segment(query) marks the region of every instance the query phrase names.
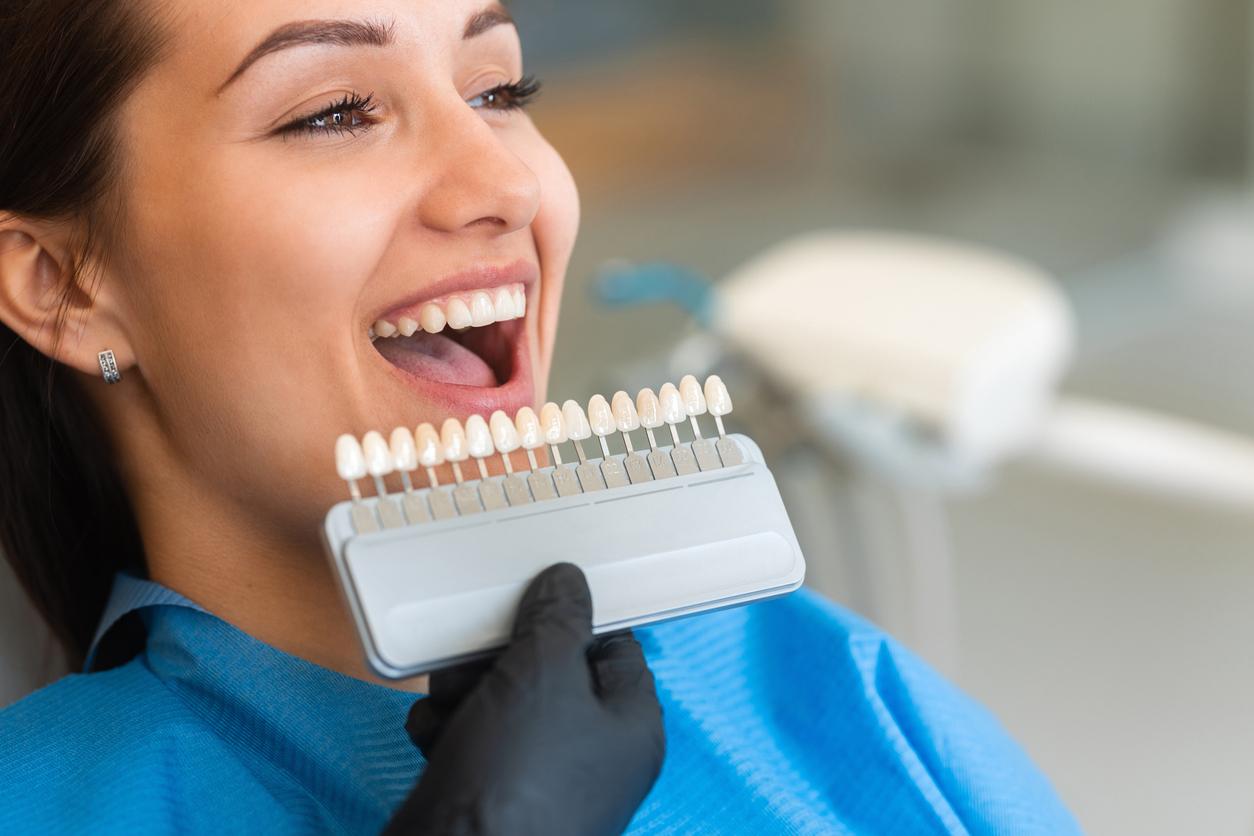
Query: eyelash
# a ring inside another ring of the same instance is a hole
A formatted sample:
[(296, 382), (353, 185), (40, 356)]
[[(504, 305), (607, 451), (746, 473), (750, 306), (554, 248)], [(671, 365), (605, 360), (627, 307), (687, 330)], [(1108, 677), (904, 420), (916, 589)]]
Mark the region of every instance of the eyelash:
[[(314, 135), (334, 133), (355, 135), (357, 131), (373, 123), (366, 119), (349, 123), (329, 121), (335, 116), (346, 112), (368, 114), (378, 107), (372, 93), (363, 97), (354, 92), (343, 96), (337, 101), (316, 113), (296, 119), (277, 129), (277, 133), (285, 137), (297, 134)], [(478, 95), (474, 99), (501, 100), (501, 104), (487, 107), (493, 110), (508, 111), (526, 108), (540, 91), (541, 82), (533, 76), (526, 75), (517, 81), (499, 85)]]

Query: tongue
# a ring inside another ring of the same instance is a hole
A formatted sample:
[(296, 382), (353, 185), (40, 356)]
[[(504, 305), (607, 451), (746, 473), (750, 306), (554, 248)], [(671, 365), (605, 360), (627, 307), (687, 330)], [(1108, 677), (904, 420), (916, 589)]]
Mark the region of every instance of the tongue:
[(439, 382), (487, 388), (498, 386), (494, 372), (480, 356), (446, 336), (419, 331), (409, 338), (399, 337), (377, 339), (373, 344), (381, 355), (395, 366), (414, 376)]

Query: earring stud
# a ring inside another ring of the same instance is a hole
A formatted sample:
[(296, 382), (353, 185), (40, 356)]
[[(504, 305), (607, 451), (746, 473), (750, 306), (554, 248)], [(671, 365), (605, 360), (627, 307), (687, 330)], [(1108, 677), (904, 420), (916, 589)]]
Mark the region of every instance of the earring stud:
[(103, 378), (106, 383), (111, 384), (118, 383), (121, 379), (121, 375), (118, 369), (114, 353), (107, 349), (98, 353), (98, 360)]

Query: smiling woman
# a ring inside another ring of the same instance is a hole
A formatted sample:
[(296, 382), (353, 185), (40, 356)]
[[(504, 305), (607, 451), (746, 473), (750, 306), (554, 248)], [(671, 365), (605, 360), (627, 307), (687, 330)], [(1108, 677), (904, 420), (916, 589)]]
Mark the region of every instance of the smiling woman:
[[(520, 611), (516, 641), (463, 704), (448, 686), (415, 703), (426, 682), (380, 683), (366, 668), (319, 542), (320, 521), (343, 487), (325, 458), (337, 435), (531, 407), (544, 399), (565, 275), (580, 216), (570, 171), (524, 112), (539, 83), (524, 73), (517, 31), (504, 7), (479, 0), (164, 0), (150, 5), (109, 0), (0, 0), (0, 370), (0, 547), (81, 674), (65, 678), (0, 713), (0, 831), (177, 829), (377, 832), (423, 775), (428, 798), (479, 816), (465, 794), (478, 777), (520, 777), (519, 797), (550, 812), (520, 830), (510, 818), (494, 832), (585, 832), (573, 811), (610, 799), (600, 820), (622, 828), (658, 773), (663, 704), (670, 765), (631, 824), (638, 833), (692, 829), (809, 832), (860, 827), (890, 809), (893, 830), (998, 829), (1033, 814), (1023, 831), (1057, 832), (1071, 825), (1044, 782), (990, 720), (869, 626), (808, 595), (639, 632), (659, 687), (631, 636), (590, 639), (591, 602), (578, 574), (543, 575)], [(962, 719), (957, 739), (921, 733), (933, 717)], [(412, 706), (411, 732), (436, 755), (428, 766), (403, 727)], [(472, 723), (462, 705), (493, 709), (492, 722)], [(544, 779), (561, 791), (527, 794)]]
[[(99, 466), (118, 474), (140, 535), (124, 561), (271, 645), (351, 675), (368, 679), (319, 551), (318, 520), (339, 494), (321, 466), (328, 439), (342, 432), (516, 409), (543, 396), (564, 274), (578, 223), (577, 195), (565, 165), (521, 111), (537, 85), (524, 75), (517, 33), (505, 8), (477, 3), (373, 3), (350, 20), (318, 13), (317, 3), (228, 4), (187, 1), (164, 5), (150, 32), (133, 35), (161, 53), (110, 106), (115, 115), (95, 127), (113, 154), (94, 174), (109, 187), (108, 199), (80, 200), (83, 209), (111, 208), (110, 243), (84, 254), (83, 269), (98, 278), (92, 291), (65, 296), (35, 293), (39, 281), (70, 289), (73, 217), (36, 211), (8, 197), (0, 291), (0, 318), (17, 335), (25, 366), (46, 355), (60, 362), (57, 394), (97, 416), (115, 454)], [(432, 307), (454, 318), (465, 304), (506, 290), (522, 293), (521, 316), (465, 323), (466, 332), (423, 327), (382, 340), (374, 323)], [(21, 568), (47, 611), (70, 610), (79, 621), (67, 634), (80, 656), (104, 599), (97, 584), (90, 599), (67, 608), (30, 563)], [(103, 347), (115, 355), (122, 382), (105, 390), (92, 376)], [(68, 300), (60, 328), (45, 327), (61, 298)], [(30, 548), (8, 549), (19, 562)], [(346, 629), (326, 631), (329, 618)], [(5, 517), (30, 518), (32, 508)]]

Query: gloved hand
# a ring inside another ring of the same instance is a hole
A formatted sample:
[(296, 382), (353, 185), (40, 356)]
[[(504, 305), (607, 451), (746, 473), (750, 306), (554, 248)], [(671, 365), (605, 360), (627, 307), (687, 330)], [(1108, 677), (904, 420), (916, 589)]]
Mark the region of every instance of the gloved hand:
[(406, 728), (429, 762), (425, 772), (384, 832), (388, 834), (529, 834), (594, 836), (622, 832), (651, 788), (662, 766), (665, 738), (653, 679), (638, 643), (628, 630), (595, 638), (591, 634), (591, 596), (581, 569), (567, 562), (549, 567), (531, 581), (519, 605), (510, 645), (493, 661), (432, 674), (429, 697), (414, 703)]

